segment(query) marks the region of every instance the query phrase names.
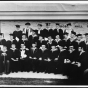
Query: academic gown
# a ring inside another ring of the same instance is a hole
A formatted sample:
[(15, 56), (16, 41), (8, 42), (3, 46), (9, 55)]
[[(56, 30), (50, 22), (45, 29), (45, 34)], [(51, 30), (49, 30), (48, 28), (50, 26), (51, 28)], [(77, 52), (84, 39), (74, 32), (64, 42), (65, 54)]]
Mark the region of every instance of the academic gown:
[(61, 29), (54, 29), (54, 33), (55, 35), (53, 36), (59, 35), (62, 40), (63, 38), (63, 30)]
[(64, 60), (66, 59), (68, 55), (68, 51), (67, 50), (64, 50), (60, 51), (57, 63), (57, 69), (56, 73), (64, 74), (65, 70)]
[[(6, 43), (7, 43), (5, 39), (1, 39), (3, 40), (0, 40), (0, 45), (6, 45)], [(1, 48), (0, 47), (0, 49), (1, 49)]]
[(49, 65), (50, 72), (53, 72), (54, 73), (56, 69), (56, 63), (55, 58), (58, 58), (58, 56), (60, 52), (58, 49), (54, 50), (55, 51), (50, 50), (49, 58), (51, 59), (50, 67)]
[[(38, 65), (38, 49), (37, 48), (33, 49), (32, 46), (29, 51), (29, 55), (30, 63), (30, 70), (35, 71), (33, 72), (37, 71)], [(30, 59), (30, 57), (31, 57), (31, 58)]]
[(48, 36), (52, 36), (52, 38), (54, 38), (53, 33), (53, 29), (49, 29), (48, 34)]
[[(19, 55), (20, 54), (18, 49), (15, 49), (14, 50), (10, 48), (9, 52), (10, 51), (11, 54), (11, 58), (10, 58), (10, 70), (11, 72), (18, 72), (20, 68), (19, 68), (19, 58), (21, 57)], [(16, 58), (18, 58), (18, 61), (13, 61), (16, 60)], [(14, 58), (12, 59), (12, 58)], [(13, 60), (13, 59), (15, 59)]]
[(31, 37), (30, 35), (28, 39), (30, 48), (32, 44), (32, 42), (37, 42), (38, 40), (38, 36), (33, 37), (32, 34)]
[(71, 44), (72, 44), (77, 51), (78, 49), (78, 43), (76, 41), (76, 39), (75, 39), (72, 41), (71, 42), (69, 38), (67, 41), (68, 48)]
[[(11, 71), (9, 70), (10, 68), (9, 63), (11, 56), (10, 52), (8, 51), (5, 52), (1, 51), (0, 54), (0, 70), (1, 74), (3, 71), (6, 75), (7, 74)], [(3, 54), (4, 52), (6, 55), (5, 57)]]
[(88, 53), (86, 52), (82, 52), (84, 53), (79, 54), (78, 61), (79, 62), (81, 63), (81, 67), (80, 67), (82, 72), (84, 72), (84, 69), (85, 71), (88, 67)]
[(13, 34), (14, 36), (14, 40), (17, 36), (19, 39), (22, 39), (22, 31), (21, 30), (19, 31), (14, 31)]
[(43, 32), (42, 34), (42, 30), (35, 30), (35, 32), (38, 36), (41, 35), (42, 37)]
[(42, 34), (43, 32), (42, 36), (47, 38), (49, 35), (48, 36), (49, 33), (48, 28), (47, 30), (46, 28), (42, 30)]
[(13, 42), (16, 46), (17, 42), (16, 40), (10, 41), (12, 40), (8, 40), (7, 43), (7, 49), (10, 49)]
[(48, 66), (47, 61), (44, 60), (49, 58), (49, 50), (47, 50), (47, 49), (43, 51), (44, 50), (39, 49), (39, 58), (42, 58), (42, 60), (39, 60), (39, 71), (42, 72), (46, 72), (47, 70), (47, 64)]
[[(23, 71), (21, 72), (29, 70), (28, 69), (28, 56), (29, 50), (27, 49), (21, 49), (19, 50), (20, 52), (19, 56), (20, 54), (19, 64), (20, 62), (20, 71)], [(24, 53), (26, 56), (27, 57), (23, 57)]]
[(23, 45), (27, 46), (25, 47), (29, 49), (30, 48), (29, 43), (29, 41), (27, 40), (22, 40), (21, 39), (20, 44), (23, 43), (25, 44)]
[(66, 65), (67, 67), (67, 73), (68, 71), (67, 75), (70, 77), (73, 77), (77, 68), (77, 66), (71, 63), (73, 62), (77, 62), (79, 53), (77, 50), (75, 50), (71, 53), (69, 52), (67, 59), (69, 59), (71, 62)]

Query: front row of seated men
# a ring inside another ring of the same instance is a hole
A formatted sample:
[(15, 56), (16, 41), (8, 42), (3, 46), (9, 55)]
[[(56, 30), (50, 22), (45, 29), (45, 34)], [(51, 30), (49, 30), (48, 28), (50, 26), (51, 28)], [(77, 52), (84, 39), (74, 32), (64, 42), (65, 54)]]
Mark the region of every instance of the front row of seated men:
[[(75, 76), (77, 77), (81, 75), (88, 67), (88, 53), (87, 49), (88, 45), (87, 46), (88, 37), (87, 39), (88, 34), (86, 34), (86, 41), (81, 41), (81, 34), (76, 35), (73, 31), (70, 39), (66, 39), (68, 35), (67, 33), (64, 34), (64, 38), (62, 41), (58, 36), (60, 35), (56, 35), (56, 39), (53, 40), (52, 37), (49, 37), (48, 40), (44, 40), (41, 35), (36, 42), (36, 40), (31, 42), (30, 40), (29, 42), (27, 38), (25, 38), (25, 34), (22, 35), (22, 41), (21, 39), (18, 43), (17, 41), (13, 39), (13, 34), (10, 35), (11, 39), (12, 40), (6, 41), (4, 40), (6, 39), (0, 39), (0, 43), (1, 47), (1, 49), (3, 44), (3, 49), (0, 50), (0, 73), (3, 74), (3, 73), (8, 74), (12, 72), (17, 72), (21, 71), (21, 72), (25, 71), (30, 72), (28, 71), (38, 72), (53, 73), (57, 74), (61, 74), (70, 76), (74, 77)], [(75, 37), (75, 36), (77, 36), (76, 40)], [(57, 41), (59, 42), (56, 42)]]

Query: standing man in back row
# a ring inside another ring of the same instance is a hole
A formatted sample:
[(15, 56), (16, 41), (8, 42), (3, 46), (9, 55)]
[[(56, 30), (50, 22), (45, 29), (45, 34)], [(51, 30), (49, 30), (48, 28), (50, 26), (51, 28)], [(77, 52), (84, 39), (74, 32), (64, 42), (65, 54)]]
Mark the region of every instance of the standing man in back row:
[(31, 26), (30, 28), (31, 24), (27, 22), (26, 24), (25, 22), (25, 26), (27, 27), (23, 28), (23, 29), (22, 33), (26, 34), (27, 38), (31, 35), (32, 35), (33, 28), (32, 30)]

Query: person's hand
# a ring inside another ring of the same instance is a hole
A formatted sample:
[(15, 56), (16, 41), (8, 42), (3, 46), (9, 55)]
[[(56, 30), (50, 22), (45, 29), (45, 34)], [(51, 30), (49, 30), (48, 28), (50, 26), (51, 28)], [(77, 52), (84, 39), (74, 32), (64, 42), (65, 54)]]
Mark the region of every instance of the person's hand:
[(79, 68), (81, 65), (81, 63), (80, 62), (76, 62), (76, 64)]
[(59, 59), (57, 58), (53, 59), (56, 61)]
[(72, 62), (68, 59), (66, 59), (66, 63), (70, 63)]
[(36, 60), (37, 58), (36, 57), (32, 58)]
[(75, 64), (74, 60), (71, 64)]
[(19, 39), (20, 38), (16, 37), (16, 40), (19, 41)]
[(39, 58), (39, 60), (42, 60), (42, 58)]

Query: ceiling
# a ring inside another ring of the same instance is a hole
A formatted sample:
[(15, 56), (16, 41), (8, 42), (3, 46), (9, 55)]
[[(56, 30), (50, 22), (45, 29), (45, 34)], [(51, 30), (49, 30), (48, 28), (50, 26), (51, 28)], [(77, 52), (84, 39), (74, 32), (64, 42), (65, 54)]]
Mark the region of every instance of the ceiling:
[(88, 11), (88, 3), (86, 4), (87, 3), (81, 4), (83, 3), (79, 4), (81, 3), (0, 3), (0, 11)]

